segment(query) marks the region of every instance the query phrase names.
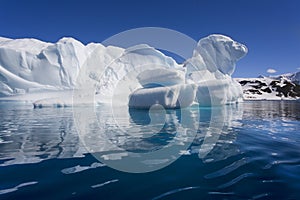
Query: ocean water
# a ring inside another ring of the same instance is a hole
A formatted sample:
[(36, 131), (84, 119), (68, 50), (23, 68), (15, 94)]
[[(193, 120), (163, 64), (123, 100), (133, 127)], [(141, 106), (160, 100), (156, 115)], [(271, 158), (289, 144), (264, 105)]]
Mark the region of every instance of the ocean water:
[[(113, 113), (103, 106), (95, 108), (80, 108), (75, 115), (72, 108), (51, 108), (33, 109), (31, 105), (8, 102), (0, 102), (0, 199), (161, 199), (300, 199), (300, 103), (288, 101), (256, 101), (215, 108), (204, 108), (192, 107), (184, 110), (152, 111), (115, 109)], [(91, 110), (95, 111), (95, 121), (91, 121), (88, 114)]]

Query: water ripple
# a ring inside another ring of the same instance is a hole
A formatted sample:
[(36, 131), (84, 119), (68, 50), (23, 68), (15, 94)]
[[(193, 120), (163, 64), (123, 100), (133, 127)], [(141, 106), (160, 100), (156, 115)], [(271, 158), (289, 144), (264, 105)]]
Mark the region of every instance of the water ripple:
[(97, 188), (102, 187), (106, 185), (112, 183), (120, 181), (117, 179), (112, 179), (114, 180), (106, 181), (106, 182), (94, 185), (90, 186), (93, 188)]
[(251, 198), (254, 200), (265, 198), (271, 195), (268, 193), (261, 193), (263, 194), (256, 195)]
[[(45, 109), (35, 110), (31, 109), (0, 107), (0, 199), (8, 195), (12, 199), (33, 195), (38, 199), (65, 199), (75, 194), (80, 198), (101, 197), (108, 199), (177, 199), (186, 197), (190, 199), (299, 199), (300, 179), (299, 173), (300, 169), (300, 131), (299, 104), (288, 107), (292, 103), (286, 103), (288, 110), (278, 110), (277, 103), (269, 108), (270, 102), (256, 102), (249, 104), (245, 103), (242, 118), (238, 118), (234, 112), (228, 115), (228, 122), (216, 140), (210, 144), (214, 146), (206, 157), (199, 159), (198, 154), (206, 135), (205, 129), (209, 123), (206, 118), (211, 119), (209, 108), (205, 108), (201, 114), (200, 128), (190, 149), (184, 149), (180, 152), (181, 156), (177, 161), (165, 168), (154, 173), (138, 174), (129, 174), (106, 167), (89, 154), (81, 143), (75, 128), (71, 109)], [(130, 134), (115, 132), (114, 126), (110, 127), (111, 133), (115, 136), (113, 141), (125, 149), (132, 151), (157, 150), (170, 141), (173, 137), (170, 121), (163, 132), (152, 137), (151, 130), (142, 126), (146, 121), (139, 116), (144, 116), (140, 111), (134, 116), (139, 120), (137, 125), (132, 121), (120, 119), (125, 128), (132, 128)], [(114, 151), (108, 151), (101, 154), (103, 159), (114, 160), (123, 158), (127, 154)], [(166, 160), (153, 159), (145, 161), (152, 165), (162, 163)], [(97, 132), (98, 126), (91, 126), (86, 129)], [(178, 144), (184, 143), (188, 137), (178, 139)], [(282, 118), (283, 113), (290, 116)], [(210, 130), (210, 137), (215, 132)], [(110, 145), (103, 140), (103, 145)], [(255, 107), (256, 103), (262, 106)], [(38, 182), (28, 182), (33, 180)], [(234, 122), (238, 119), (239, 123)]]
[(233, 185), (246, 178), (254, 176), (254, 174), (252, 173), (245, 173), (235, 178), (224, 184), (219, 186), (218, 188), (221, 189), (227, 188)]
[(188, 190), (198, 189), (201, 187), (199, 186), (190, 186), (192, 187), (188, 187), (176, 189), (169, 191), (158, 196), (153, 198), (152, 200), (155, 200), (160, 199), (167, 196), (180, 192)]
[(67, 174), (71, 174), (80, 172), (90, 169), (98, 168), (99, 167), (103, 167), (107, 165), (100, 163), (96, 162), (94, 163), (93, 163), (89, 166), (83, 166), (77, 165), (73, 167), (62, 169), (64, 170), (61, 170), (62, 173)]
[(31, 185), (37, 184), (39, 182), (33, 181), (32, 182), (28, 182), (20, 184), (12, 188), (11, 188), (0, 190), (0, 195), (9, 193), (17, 191), (19, 188)]
[(210, 191), (212, 192), (208, 192), (208, 194), (213, 195), (233, 195), (236, 193), (232, 192), (218, 192)]
[(225, 167), (215, 172), (205, 175), (204, 177), (208, 179), (216, 178), (222, 176), (226, 175), (236, 170), (240, 167), (246, 164), (247, 164), (247, 159), (245, 158), (243, 158), (239, 160), (234, 162), (228, 166)]

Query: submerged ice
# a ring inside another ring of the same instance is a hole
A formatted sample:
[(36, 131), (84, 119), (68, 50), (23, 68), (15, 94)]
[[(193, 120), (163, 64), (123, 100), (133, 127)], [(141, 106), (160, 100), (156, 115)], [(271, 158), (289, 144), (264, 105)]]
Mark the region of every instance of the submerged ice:
[[(212, 106), (238, 102), (242, 97), (242, 88), (231, 76), (235, 69), (236, 62), (247, 53), (247, 48), (243, 45), (226, 36), (220, 35), (211, 35), (200, 40), (194, 50), (192, 57), (179, 65), (174, 59), (147, 45), (137, 45), (127, 49), (111, 46), (106, 47), (101, 44), (93, 43), (86, 45), (72, 38), (62, 38), (56, 43), (48, 43), (33, 39), (16, 39), (0, 38), (0, 97), (7, 99), (29, 99), (37, 102), (39, 106), (54, 104), (65, 105), (73, 103), (70, 95), (64, 98), (61, 91), (76, 89), (88, 85), (92, 85), (96, 102), (104, 103), (109, 102), (113, 99), (137, 108), (148, 108), (155, 104), (160, 104), (168, 108), (188, 107), (195, 101), (204, 106)], [(88, 79), (80, 80), (79, 76), (84, 66), (89, 70), (84, 71)], [(51, 99), (47, 96), (46, 92), (51, 92)], [(34, 93), (34, 97), (28, 98)]]

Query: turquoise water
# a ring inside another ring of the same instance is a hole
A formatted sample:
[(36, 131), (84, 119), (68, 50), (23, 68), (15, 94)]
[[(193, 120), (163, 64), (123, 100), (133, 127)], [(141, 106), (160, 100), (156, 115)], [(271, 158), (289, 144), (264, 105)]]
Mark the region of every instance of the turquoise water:
[[(31, 105), (26, 105), (8, 102), (0, 102), (0, 199), (157, 199), (300, 199), (300, 103), (294, 102), (266, 101), (255, 101), (216, 109), (201, 108), (198, 114), (197, 108), (192, 107), (181, 112), (177, 111), (167, 111), (163, 113), (155, 111), (149, 115), (148, 111), (135, 110), (115, 111), (114, 119), (103, 107), (96, 108), (98, 120), (97, 124), (90, 123), (84, 128), (93, 136), (97, 135), (97, 131), (105, 131), (111, 143), (105, 141), (96, 141), (94, 148), (100, 151), (92, 154), (85, 149), (86, 144), (92, 145), (93, 140), (79, 138), (78, 129), (74, 121), (72, 108), (53, 108), (33, 109)], [(135, 168), (130, 164), (122, 162), (133, 153), (140, 153), (141, 157), (147, 153), (160, 150), (173, 141), (180, 151), (175, 151), (156, 160), (150, 160), (147, 166), (158, 166), (165, 162), (172, 161), (160, 169), (146, 173), (130, 173), (124, 172), (125, 168)], [(109, 148), (112, 143), (126, 150), (128, 155)], [(110, 168), (115, 166), (120, 167), (123, 171)], [(175, 137), (178, 132), (182, 133), (179, 137)], [(98, 152), (103, 160), (97, 158)], [(167, 121), (162, 125), (161, 120)]]

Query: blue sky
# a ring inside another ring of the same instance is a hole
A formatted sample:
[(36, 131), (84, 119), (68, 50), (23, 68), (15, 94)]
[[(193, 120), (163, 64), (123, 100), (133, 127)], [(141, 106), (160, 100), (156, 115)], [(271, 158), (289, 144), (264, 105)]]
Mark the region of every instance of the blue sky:
[(79, 1), (63, 0), (29, 0), (25, 1), (13, 0), (0, 0), (0, 36), (14, 38), (34, 37), (46, 41), (55, 42), (60, 38), (66, 36), (74, 37), (84, 43), (95, 42), (100, 42), (115, 34), (129, 29), (149, 26), (170, 28), (184, 33), (198, 41), (201, 38), (213, 33), (219, 33), (227, 35), (240, 42), (246, 44), (249, 50), (248, 55), (238, 62), (234, 77), (255, 77), (261, 74), (267, 75), (267, 69), (274, 69), (277, 74), (296, 71), (300, 66), (300, 1), (294, 0), (237, 0), (159, 1), (154, 0), (142, 1), (121, 1), (107, 0), (99, 1), (83, 0)]

